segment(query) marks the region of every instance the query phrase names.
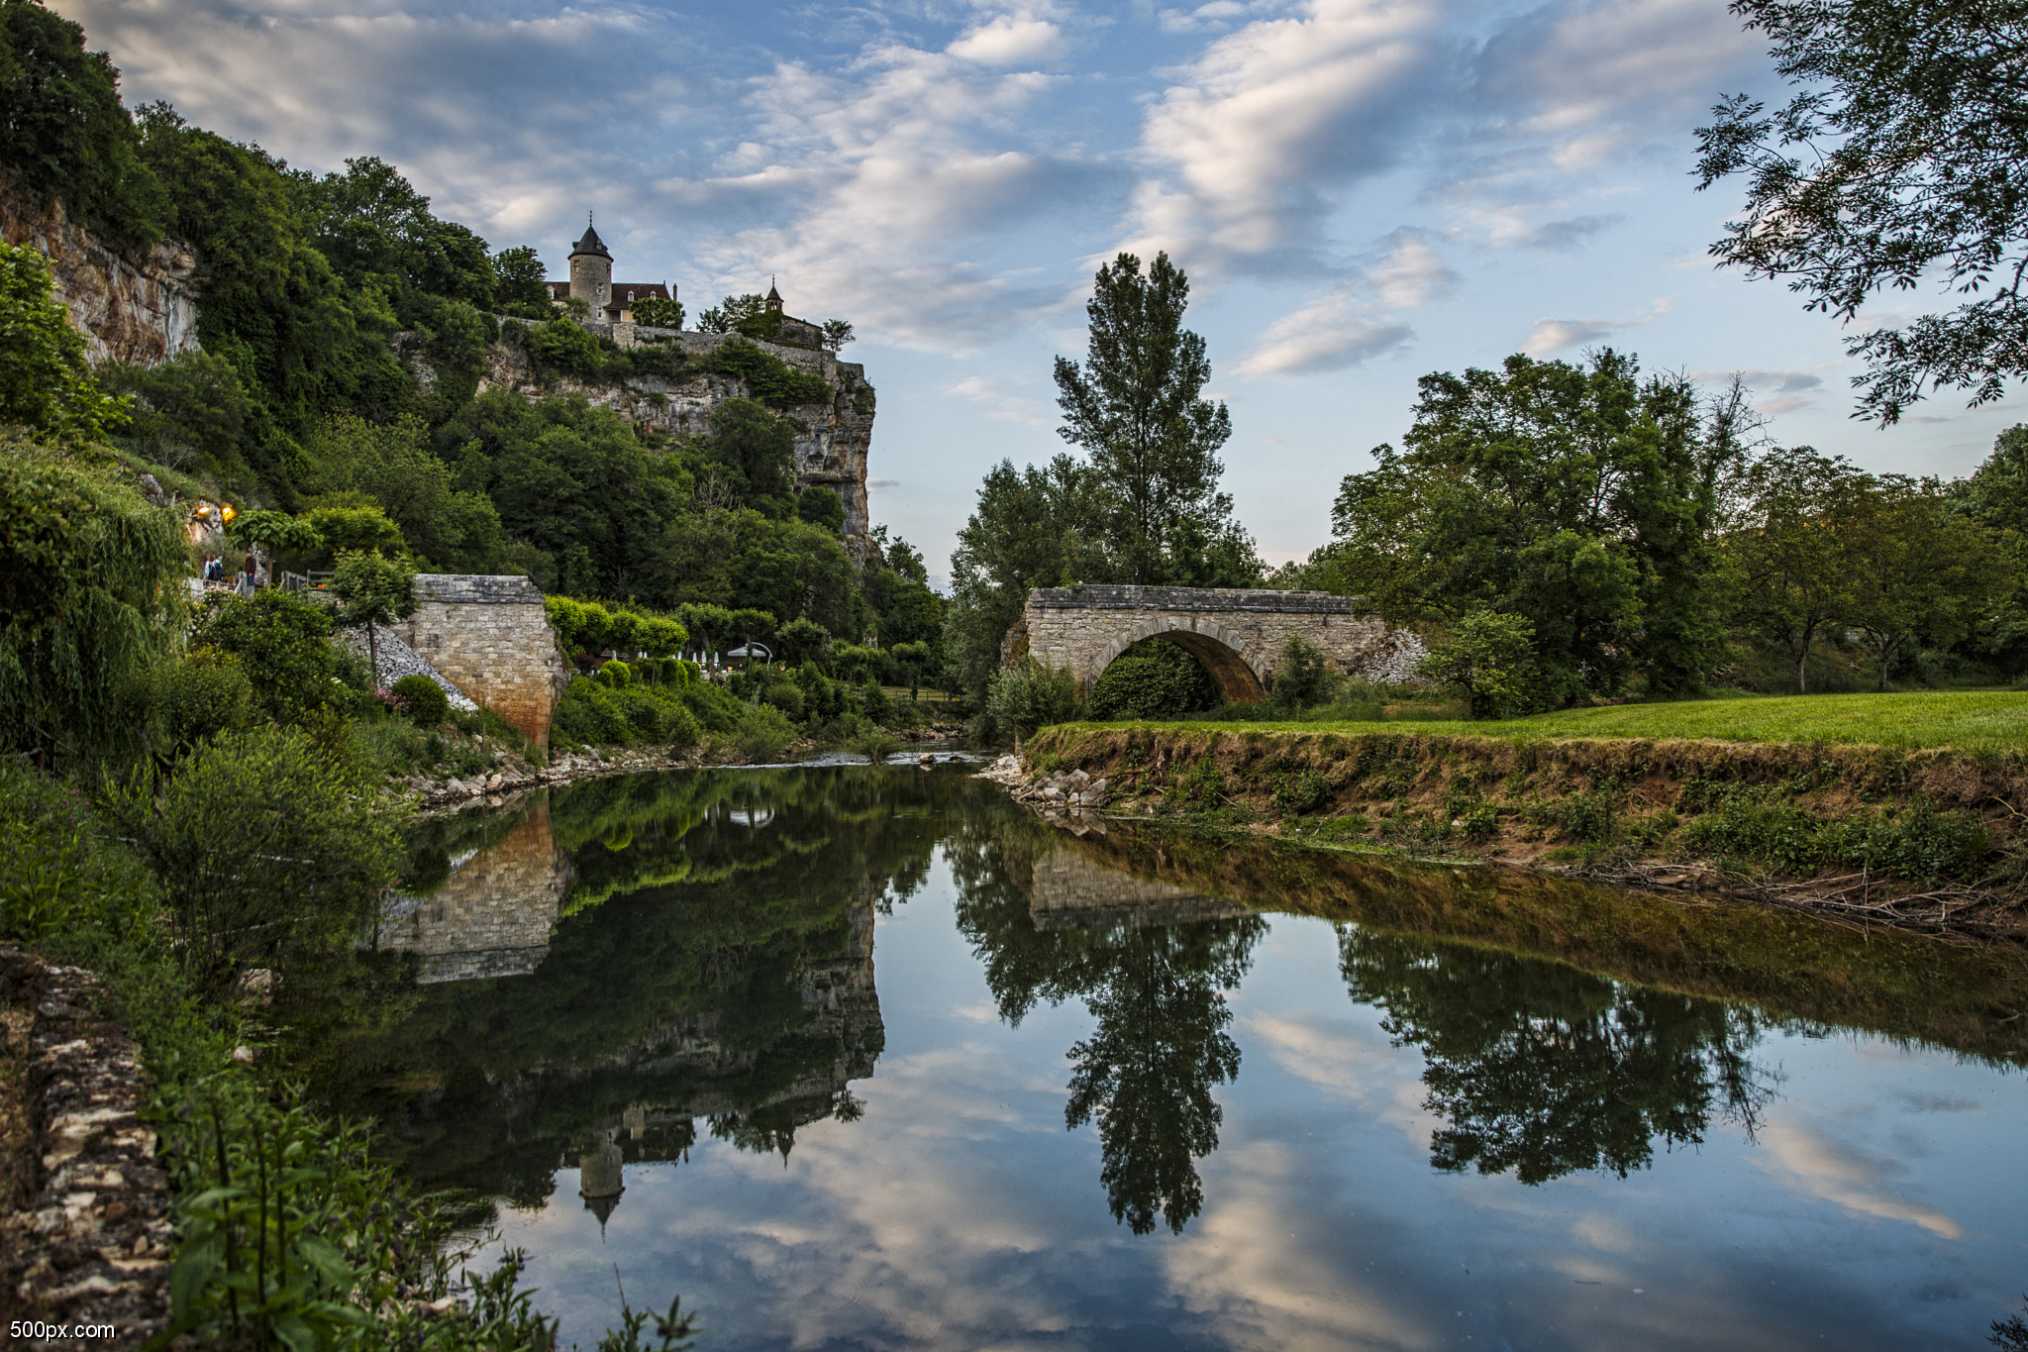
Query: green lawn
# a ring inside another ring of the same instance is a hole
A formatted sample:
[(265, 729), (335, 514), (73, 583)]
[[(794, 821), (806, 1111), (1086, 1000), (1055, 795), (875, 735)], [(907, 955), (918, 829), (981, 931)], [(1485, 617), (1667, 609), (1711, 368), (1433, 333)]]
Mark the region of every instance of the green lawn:
[(1868, 744), (1906, 748), (1937, 747), (2028, 753), (2028, 691), (1954, 691), (1936, 692), (1730, 698), (1569, 710), (1504, 721), (1416, 720), (1373, 722), (1183, 722), (1158, 725), (1183, 728), (1361, 733), (1458, 733), (1517, 738), (1684, 738), (1793, 743), (1828, 742)]

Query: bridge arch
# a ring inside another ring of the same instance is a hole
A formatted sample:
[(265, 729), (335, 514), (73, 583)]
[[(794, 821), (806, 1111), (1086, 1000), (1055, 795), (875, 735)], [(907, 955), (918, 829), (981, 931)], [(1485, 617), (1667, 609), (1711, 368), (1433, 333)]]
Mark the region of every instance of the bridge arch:
[(1095, 681), (1118, 658), (1137, 645), (1150, 640), (1167, 641), (1191, 654), (1210, 675), (1225, 703), (1252, 703), (1266, 698), (1266, 685), (1240, 649), (1244, 639), (1211, 622), (1192, 627), (1172, 619), (1156, 619), (1139, 623), (1109, 639), (1091, 667), (1088, 681)]
[(1329, 667), (1342, 673), (1399, 679), (1421, 649), (1414, 636), (1360, 611), (1349, 598), (1312, 592), (1117, 585), (1086, 586), (1036, 589), (1029, 593), (1021, 617), (1003, 641), (1002, 659), (1011, 664), (1030, 658), (1051, 669), (1068, 671), (1085, 691), (1108, 665), (1137, 642), (1158, 638), (1184, 647), (1207, 668), (1228, 702), (1260, 700), (1274, 681), (1276, 667), (1291, 635), (1300, 635), (1317, 646)]

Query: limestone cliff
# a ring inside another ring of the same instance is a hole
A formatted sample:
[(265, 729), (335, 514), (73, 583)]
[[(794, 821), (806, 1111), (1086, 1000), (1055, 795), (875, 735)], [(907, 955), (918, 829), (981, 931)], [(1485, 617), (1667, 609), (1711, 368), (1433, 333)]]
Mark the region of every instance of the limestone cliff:
[(113, 360), (149, 365), (198, 347), (193, 253), (182, 245), (161, 244), (138, 262), (115, 253), (66, 216), (60, 200), (39, 209), (5, 185), (0, 185), (0, 237), (10, 244), (31, 246), (48, 259), (57, 298), (66, 306), (74, 325), (85, 337), (91, 361)]
[[(861, 364), (842, 361), (822, 348), (742, 338), (788, 365), (821, 377), (832, 391), (829, 401), (790, 407), (782, 411), (799, 429), (795, 447), (799, 486), (829, 486), (843, 499), (847, 539), (863, 538), (870, 529), (867, 472), (876, 400)], [(508, 388), (529, 397), (577, 393), (593, 404), (611, 409), (637, 427), (685, 437), (704, 434), (714, 410), (726, 400), (750, 394), (741, 378), (700, 370), (672, 379), (636, 375), (617, 385), (538, 377), (522, 349), (504, 342), (493, 346), (480, 388)], [(623, 324), (591, 327), (610, 334), (625, 348), (650, 337), (680, 347), (693, 364), (730, 339), (727, 335), (642, 329)]]

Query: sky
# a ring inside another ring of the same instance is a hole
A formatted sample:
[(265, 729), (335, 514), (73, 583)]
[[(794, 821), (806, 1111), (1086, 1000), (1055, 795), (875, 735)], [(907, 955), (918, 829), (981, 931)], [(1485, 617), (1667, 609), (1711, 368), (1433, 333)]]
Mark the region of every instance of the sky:
[[(1845, 331), (1778, 284), (1713, 269), (1705, 252), (1744, 198), (1737, 182), (1695, 190), (1695, 129), (1723, 93), (1779, 93), (1765, 50), (1716, 0), (1225, 0), (1076, 5), (1068, 0), (861, 0), (860, 4), (506, 0), (54, 0), (123, 70), (129, 103), (166, 99), (194, 122), (319, 171), (378, 154), (496, 248), (535, 245), (557, 278), (590, 210), (615, 257), (617, 279), (672, 281), (693, 316), (722, 295), (779, 286), (791, 314), (849, 319), (879, 404), (869, 475), (873, 516), (922, 548), (937, 576), (992, 464), (1040, 461), (1059, 451), (1052, 358), (1084, 356), (1084, 305), (1095, 269), (1119, 250), (1170, 252), (1193, 283), (1188, 322), (1208, 340), (1214, 395), (1232, 409), (1225, 482), (1269, 562), (1301, 557), (1326, 540), (1337, 483), (1407, 431), (1421, 374), (1497, 364), (1512, 352), (1573, 359), (1604, 343), (1709, 383), (1743, 371), (1774, 439), (1840, 453), (1873, 470), (1956, 476), (1977, 467), (2000, 430), (2023, 418), (2020, 397), (1973, 411), (1947, 392), (1888, 430), (1854, 420)], [(1893, 293), (1859, 317), (1863, 329), (1949, 304), (1946, 292)]]

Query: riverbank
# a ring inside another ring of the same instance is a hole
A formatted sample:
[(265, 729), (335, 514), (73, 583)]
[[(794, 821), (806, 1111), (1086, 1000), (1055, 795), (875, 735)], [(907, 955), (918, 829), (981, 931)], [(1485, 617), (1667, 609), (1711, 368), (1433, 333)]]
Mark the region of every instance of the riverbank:
[(1176, 818), (1204, 828), (1268, 834), (1315, 846), (1383, 851), (1421, 859), (1477, 860), (1656, 889), (1722, 894), (1917, 930), (2028, 940), (2028, 755), (1996, 751), (1689, 739), (1594, 738), (1397, 730), (1321, 731), (1305, 725), (1067, 724), (1043, 729), (1023, 750), (1015, 792), (1049, 809)]

